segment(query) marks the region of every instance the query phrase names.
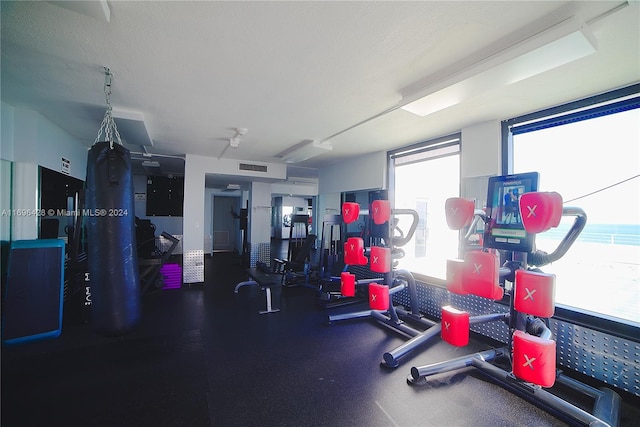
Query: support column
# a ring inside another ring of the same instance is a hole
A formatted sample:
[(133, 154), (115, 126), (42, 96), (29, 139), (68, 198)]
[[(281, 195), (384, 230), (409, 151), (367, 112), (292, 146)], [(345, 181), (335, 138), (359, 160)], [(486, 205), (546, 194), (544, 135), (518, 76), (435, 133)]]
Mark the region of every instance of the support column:
[(251, 187), (249, 218), (249, 240), (251, 251), (251, 266), (254, 267), (258, 261), (271, 265), (270, 241), (271, 237), (271, 184), (260, 182), (252, 182)]
[(39, 172), (38, 165), (33, 163), (15, 162), (13, 166), (13, 209), (11, 213), (12, 229), (12, 240), (21, 240), (38, 239), (39, 218), (37, 213), (39, 208)]
[(205, 202), (205, 175), (200, 166), (190, 167), (191, 157), (187, 155), (185, 163), (184, 196), (183, 223), (183, 283), (187, 284), (204, 282), (204, 231), (203, 226), (204, 222)]

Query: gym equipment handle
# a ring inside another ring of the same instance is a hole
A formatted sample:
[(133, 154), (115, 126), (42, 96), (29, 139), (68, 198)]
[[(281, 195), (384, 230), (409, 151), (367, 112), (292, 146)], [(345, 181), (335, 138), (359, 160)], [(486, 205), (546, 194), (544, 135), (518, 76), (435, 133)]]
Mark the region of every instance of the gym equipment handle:
[(587, 220), (587, 216), (583, 209), (576, 207), (563, 207), (562, 216), (576, 216), (572, 226), (558, 246), (551, 254), (540, 250), (528, 254), (528, 261), (529, 265), (542, 266), (555, 262), (565, 255), (568, 250), (573, 244), (585, 227)]

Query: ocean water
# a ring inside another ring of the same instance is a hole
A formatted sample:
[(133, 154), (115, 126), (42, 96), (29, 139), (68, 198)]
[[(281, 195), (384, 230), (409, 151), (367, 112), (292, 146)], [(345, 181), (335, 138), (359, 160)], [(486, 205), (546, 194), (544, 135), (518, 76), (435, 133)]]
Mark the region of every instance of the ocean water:
[[(598, 243), (622, 245), (640, 246), (640, 224), (587, 224), (579, 236), (578, 241), (593, 243)], [(552, 229), (544, 233), (544, 238), (551, 239), (562, 239), (566, 235), (572, 224), (561, 224), (558, 228)]]

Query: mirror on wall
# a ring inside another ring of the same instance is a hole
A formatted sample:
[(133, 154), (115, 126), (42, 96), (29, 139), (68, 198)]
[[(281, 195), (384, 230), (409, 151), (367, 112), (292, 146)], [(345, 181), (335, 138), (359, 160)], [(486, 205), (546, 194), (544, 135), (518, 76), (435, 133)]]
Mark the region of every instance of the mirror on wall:
[(80, 200), (84, 185), (83, 181), (65, 174), (46, 168), (40, 166), (40, 210), (46, 214), (40, 217), (40, 227), (38, 235), (39, 238), (61, 238), (66, 241), (74, 226), (75, 217), (74, 213), (79, 207)]
[[(292, 235), (293, 217), (297, 215), (305, 215), (312, 219), (313, 211), (312, 200), (306, 197), (284, 196), (277, 196), (272, 199), (272, 237), (279, 239), (289, 239)], [(312, 233), (312, 227), (309, 223), (307, 233)], [(299, 237), (296, 230), (294, 237)]]
[(12, 208), (11, 198), (12, 194), (12, 162), (5, 160), (0, 160), (0, 211), (3, 213), (0, 216), (0, 241), (7, 242), (11, 240), (11, 217), (10, 213)]
[[(361, 237), (365, 240), (365, 244), (371, 244), (371, 239), (382, 238), (388, 236), (388, 224), (384, 224), (376, 225), (368, 215), (362, 215), (354, 222), (346, 225), (346, 237)], [(388, 199), (388, 194), (387, 190), (375, 189), (366, 189), (357, 191), (343, 192), (341, 195), (341, 204), (345, 202), (355, 202), (359, 204), (361, 210), (368, 210), (371, 203), (375, 200)]]
[(0, 297), (4, 303), (5, 289), (5, 281), (8, 262), (8, 257), (12, 235), (11, 213), (12, 207), (12, 189), (13, 167), (12, 162), (5, 160), (0, 160), (0, 212), (2, 213), (0, 216), (0, 277), (1, 281), (0, 286)]

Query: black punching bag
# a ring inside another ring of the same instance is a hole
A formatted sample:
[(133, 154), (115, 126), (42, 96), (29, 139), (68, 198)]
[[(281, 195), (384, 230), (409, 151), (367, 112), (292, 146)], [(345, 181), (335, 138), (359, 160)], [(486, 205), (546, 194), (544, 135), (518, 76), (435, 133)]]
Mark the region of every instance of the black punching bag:
[(92, 299), (92, 321), (94, 330), (101, 335), (116, 336), (130, 332), (140, 320), (140, 284), (135, 235), (134, 196), (132, 178), (130, 152), (120, 144), (111, 144), (107, 142), (97, 142), (91, 148), (88, 155), (86, 186), (86, 210), (85, 215), (88, 243), (88, 257)]

